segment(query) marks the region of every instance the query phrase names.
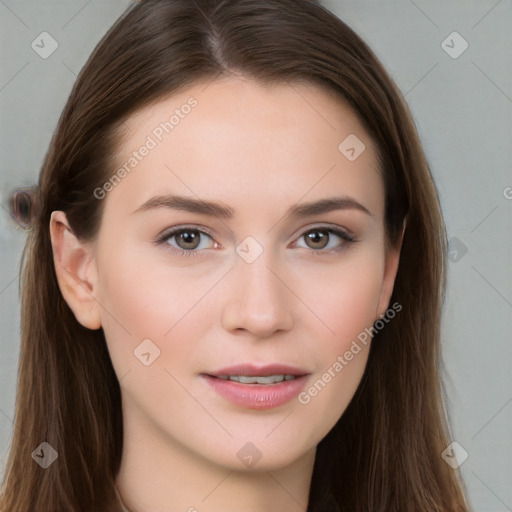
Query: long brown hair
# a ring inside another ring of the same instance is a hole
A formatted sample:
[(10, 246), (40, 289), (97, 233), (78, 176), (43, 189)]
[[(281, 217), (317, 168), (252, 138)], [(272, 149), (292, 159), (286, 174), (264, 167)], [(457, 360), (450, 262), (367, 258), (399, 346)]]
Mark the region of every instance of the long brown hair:
[[(134, 112), (200, 80), (238, 73), (268, 83), (311, 83), (325, 88), (349, 102), (377, 146), (386, 192), (386, 228), (388, 243), (396, 243), (408, 216), (392, 300), (403, 306), (396, 318), (375, 334), (364, 375), (352, 401), (338, 422), (318, 445), (307, 510), (431, 512), (469, 511), (459, 473), (448, 466), (440, 456), (450, 441), (441, 372), (440, 319), (446, 284), (446, 235), (437, 192), (409, 110), (398, 89), (368, 46), (345, 24), (315, 0), (144, 0), (130, 6), (103, 38), (80, 73), (58, 123), (33, 194), (36, 201), (21, 264), (22, 321), (21, 344), (13, 437), (0, 496), (1, 512), (121, 512), (115, 492), (115, 479), (121, 462), (123, 433), (120, 387), (108, 354), (103, 330), (87, 330), (76, 319), (61, 294), (55, 274), (49, 231), (50, 212), (63, 209), (76, 236), (90, 241), (98, 231), (103, 203), (93, 195), (116, 169), (112, 156), (120, 135), (118, 128)], [(43, 470), (30, 455), (44, 441), (58, 452), (58, 461)], [(19, 193), (12, 206), (22, 205)]]

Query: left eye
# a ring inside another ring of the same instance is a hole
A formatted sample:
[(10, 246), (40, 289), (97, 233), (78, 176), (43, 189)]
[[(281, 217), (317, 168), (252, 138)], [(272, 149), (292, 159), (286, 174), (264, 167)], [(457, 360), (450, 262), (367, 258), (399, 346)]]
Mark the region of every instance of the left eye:
[[(336, 242), (336, 238), (341, 239), (345, 242), (354, 242), (353, 238), (343, 231), (330, 228), (316, 228), (309, 230), (300, 237), (299, 240), (304, 238), (306, 242), (306, 248), (318, 250), (327, 249), (327, 250), (339, 248), (342, 244)], [(329, 245), (333, 239), (334, 237), (334, 244)]]

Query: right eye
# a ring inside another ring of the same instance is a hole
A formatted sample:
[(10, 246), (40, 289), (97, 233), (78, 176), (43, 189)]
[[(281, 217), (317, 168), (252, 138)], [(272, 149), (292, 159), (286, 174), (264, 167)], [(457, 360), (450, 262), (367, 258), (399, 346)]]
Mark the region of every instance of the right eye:
[[(170, 245), (171, 249), (187, 256), (195, 254), (203, 249), (218, 247), (218, 244), (213, 239), (211, 235), (205, 231), (196, 228), (186, 227), (179, 227), (165, 232), (157, 241), (158, 244), (165, 244)], [(208, 246), (208, 238), (210, 242)], [(213, 247), (211, 244), (213, 241)]]

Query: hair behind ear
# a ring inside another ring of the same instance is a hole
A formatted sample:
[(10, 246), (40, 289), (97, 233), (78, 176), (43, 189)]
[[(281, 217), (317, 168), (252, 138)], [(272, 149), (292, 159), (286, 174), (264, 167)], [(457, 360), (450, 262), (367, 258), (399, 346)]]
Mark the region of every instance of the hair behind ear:
[(35, 223), (41, 211), (41, 204), (40, 191), (38, 186), (27, 188), (21, 188), (14, 191), (9, 198), (9, 211), (11, 216), (19, 226), (25, 229), (31, 228)]

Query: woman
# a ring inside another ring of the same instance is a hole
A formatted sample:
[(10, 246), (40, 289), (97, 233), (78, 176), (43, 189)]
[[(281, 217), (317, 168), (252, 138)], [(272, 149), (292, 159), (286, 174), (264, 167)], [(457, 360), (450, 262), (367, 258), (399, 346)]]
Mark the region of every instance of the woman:
[(36, 189), (13, 196), (13, 212), (30, 227), (22, 265), (22, 339), (15, 423), (23, 428), (14, 432), (0, 503), (2, 512), (152, 510), (469, 511), (459, 476), (440, 456), (450, 442), (440, 378), (440, 318), (445, 286), (446, 236), (435, 187), (411, 115), (395, 85), (366, 44), (353, 31), (314, 0), (219, 0), (144, 0), (129, 8), (101, 41), (80, 74), (56, 129)]

